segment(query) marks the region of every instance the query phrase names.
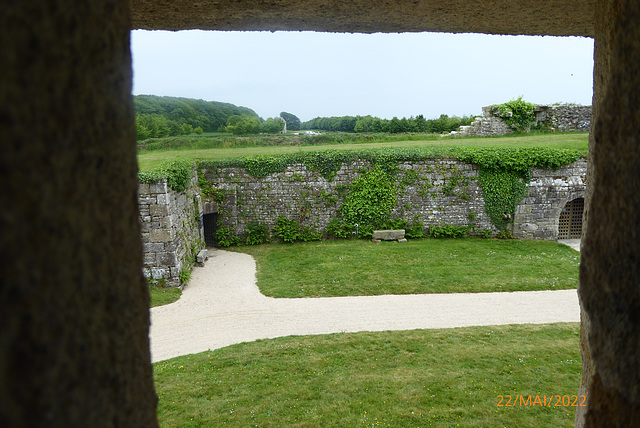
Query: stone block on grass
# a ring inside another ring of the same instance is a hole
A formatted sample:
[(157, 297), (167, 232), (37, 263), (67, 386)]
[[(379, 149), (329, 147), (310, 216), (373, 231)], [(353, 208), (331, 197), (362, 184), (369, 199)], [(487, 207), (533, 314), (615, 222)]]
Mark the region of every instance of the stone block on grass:
[(373, 232), (372, 240), (376, 240), (391, 241), (403, 239), (405, 238), (405, 232), (404, 228), (399, 230), (378, 230)]

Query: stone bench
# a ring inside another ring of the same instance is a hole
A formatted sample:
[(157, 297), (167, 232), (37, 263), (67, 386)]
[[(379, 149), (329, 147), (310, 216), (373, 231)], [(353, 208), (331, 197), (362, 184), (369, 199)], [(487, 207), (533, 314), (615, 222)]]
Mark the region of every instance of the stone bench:
[(405, 238), (405, 232), (404, 228), (399, 230), (377, 230), (373, 232), (372, 238), (372, 242), (376, 243), (380, 243), (382, 241), (389, 241), (408, 242)]
[(201, 267), (203, 267), (206, 260), (208, 260), (208, 251), (207, 249), (203, 249), (198, 252), (198, 253), (196, 257), (196, 264)]

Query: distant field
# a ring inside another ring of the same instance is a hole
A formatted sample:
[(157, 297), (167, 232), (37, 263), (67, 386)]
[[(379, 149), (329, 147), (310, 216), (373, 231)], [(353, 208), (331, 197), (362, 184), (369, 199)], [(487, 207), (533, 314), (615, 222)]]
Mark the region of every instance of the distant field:
[(340, 150), (354, 150), (387, 148), (449, 147), (453, 146), (476, 147), (549, 147), (561, 149), (574, 149), (582, 151), (586, 156), (588, 144), (588, 133), (566, 133), (564, 134), (534, 134), (514, 136), (493, 137), (441, 138), (435, 139), (431, 136), (421, 140), (368, 142), (336, 144), (259, 146), (247, 147), (224, 147), (199, 149), (197, 144), (192, 144), (186, 147), (164, 150), (147, 151), (138, 154), (139, 169), (143, 171), (155, 168), (162, 162), (179, 158), (197, 160), (195, 159), (213, 160), (261, 155), (272, 155), (292, 153), (303, 151)]

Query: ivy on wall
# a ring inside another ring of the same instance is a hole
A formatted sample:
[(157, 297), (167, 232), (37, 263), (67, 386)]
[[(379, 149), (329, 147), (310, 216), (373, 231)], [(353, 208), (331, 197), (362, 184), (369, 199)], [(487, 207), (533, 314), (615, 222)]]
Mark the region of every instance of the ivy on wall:
[(193, 172), (193, 162), (183, 159), (178, 159), (171, 161), (162, 163), (159, 167), (153, 170), (140, 172), (138, 174), (139, 183), (156, 183), (165, 179), (167, 180), (167, 184), (175, 191), (180, 192), (184, 191), (189, 185)]
[(517, 206), (527, 193), (527, 188), (531, 178), (531, 169), (535, 167), (545, 169), (556, 169), (560, 167), (577, 161), (582, 156), (577, 150), (541, 148), (506, 148), (502, 149), (488, 148), (479, 148), (465, 151), (459, 154), (458, 159), (463, 162), (472, 163), (479, 166), (479, 183), (482, 188), (485, 205), (485, 210), (492, 222), (499, 230), (504, 231), (513, 220)]
[(528, 182), (516, 173), (509, 171), (492, 170), (484, 168), (480, 168), (479, 173), (479, 182), (483, 190), (483, 194), (485, 203), (485, 211), (493, 223), (499, 230), (503, 231), (507, 229), (514, 216), (518, 203), (527, 195)]
[(373, 169), (366, 171), (352, 182), (348, 196), (339, 209), (345, 223), (351, 225), (357, 225), (366, 236), (376, 228), (380, 227), (389, 220), (392, 211), (396, 204), (399, 189), (393, 176), (380, 165), (376, 165)]
[(535, 105), (531, 103), (526, 102), (520, 97), (515, 100), (510, 101), (493, 107), (492, 113), (497, 113), (502, 120), (511, 128), (518, 132), (524, 132), (530, 129), (531, 126), (535, 120)]
[[(461, 162), (479, 165), (478, 181), (483, 191), (486, 213), (497, 228), (502, 231), (507, 230), (515, 214), (515, 209), (526, 193), (532, 168), (554, 169), (574, 162), (583, 156), (578, 150), (541, 148), (506, 148), (432, 147), (418, 149), (391, 149), (348, 151), (334, 150), (212, 161), (201, 161), (197, 163), (198, 170), (207, 169), (214, 173), (220, 168), (232, 167), (245, 169), (250, 175), (259, 178), (284, 171), (291, 164), (303, 164), (310, 170), (318, 173), (329, 181), (333, 180), (342, 165), (362, 161), (369, 163), (372, 167), (352, 183), (340, 209), (340, 218), (331, 222), (325, 233), (340, 237), (350, 236), (355, 224), (359, 224), (361, 236), (366, 236), (376, 228), (391, 224), (390, 214), (395, 206), (400, 189), (416, 180), (409, 172), (403, 182), (397, 183), (395, 177), (400, 162), (417, 162), (431, 160), (455, 159)], [(155, 182), (165, 177), (174, 190), (181, 191), (187, 187), (192, 173), (192, 163), (185, 160), (178, 160), (163, 165), (155, 171), (139, 173), (140, 182)], [(209, 196), (220, 202), (224, 196), (224, 192), (214, 188), (205, 180), (200, 178), (200, 184), (204, 191), (211, 192)], [(231, 231), (219, 230), (230, 244), (234, 244)]]

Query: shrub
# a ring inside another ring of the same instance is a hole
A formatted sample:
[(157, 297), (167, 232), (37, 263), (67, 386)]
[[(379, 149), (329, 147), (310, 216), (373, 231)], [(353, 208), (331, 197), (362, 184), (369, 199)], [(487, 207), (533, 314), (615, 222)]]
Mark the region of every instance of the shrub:
[(228, 247), (236, 245), (240, 242), (240, 238), (235, 235), (235, 231), (232, 228), (224, 226), (220, 226), (216, 231), (215, 236), (218, 247)]
[(179, 279), (181, 284), (185, 284), (188, 283), (191, 278), (191, 270), (189, 269), (182, 269), (179, 274)]
[(288, 219), (281, 215), (277, 220), (273, 231), (274, 235), (281, 239), (284, 243), (292, 243), (298, 241), (306, 242), (311, 241), (317, 241), (322, 239), (322, 234), (316, 231), (312, 228), (308, 226), (303, 226), (297, 221)]
[(513, 235), (512, 231), (508, 229), (503, 229), (505, 230), (502, 230), (495, 236), (499, 239), (513, 239)]
[(405, 236), (409, 239), (417, 239), (425, 237), (424, 230), (424, 223), (421, 221), (415, 221), (411, 224), (405, 228)]
[(273, 230), (275, 236), (276, 236), (286, 243), (293, 243), (298, 239), (299, 235), (299, 229), (300, 227), (297, 221), (288, 219), (284, 216), (280, 216), (277, 220), (275, 226)]
[(325, 229), (325, 235), (336, 238), (348, 238), (355, 234), (355, 229), (350, 225), (343, 222), (337, 218), (333, 218), (329, 223)]
[(256, 221), (247, 223), (245, 230), (246, 232), (246, 241), (245, 241), (247, 245), (257, 245), (266, 242), (269, 233), (267, 225)]
[(490, 229), (481, 229), (479, 230), (478, 231), (478, 235), (483, 238), (486, 239), (490, 238), (492, 234), (492, 230)]
[(440, 226), (433, 226), (429, 228), (429, 237), (434, 238), (458, 238), (466, 236), (468, 232), (472, 229), (472, 226), (458, 226), (447, 224), (443, 224)]
[(520, 97), (514, 100), (496, 106), (494, 112), (497, 112), (506, 124), (517, 132), (524, 132), (529, 130), (535, 119), (535, 105), (531, 103), (526, 102)]

